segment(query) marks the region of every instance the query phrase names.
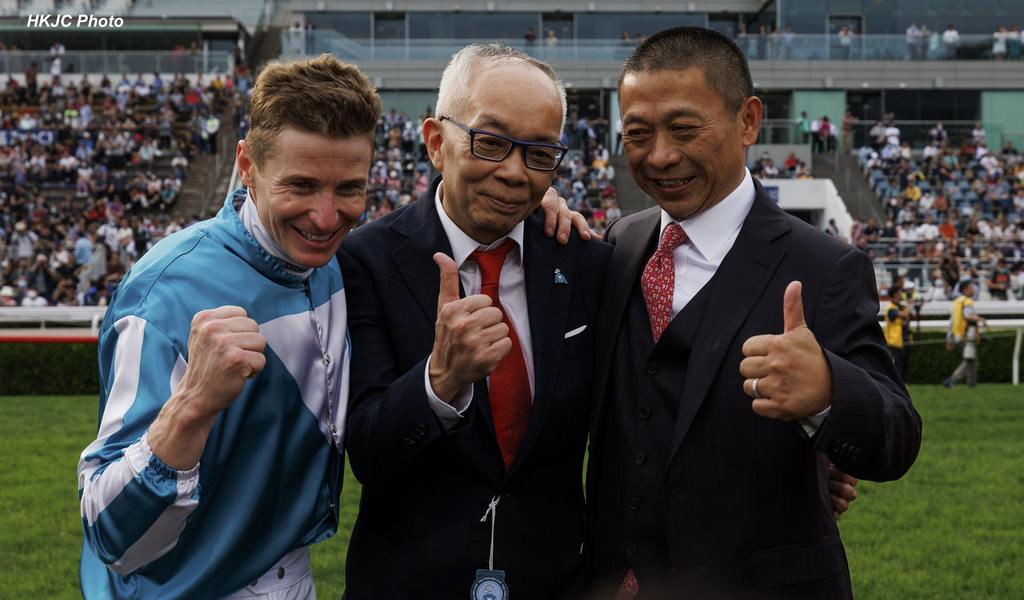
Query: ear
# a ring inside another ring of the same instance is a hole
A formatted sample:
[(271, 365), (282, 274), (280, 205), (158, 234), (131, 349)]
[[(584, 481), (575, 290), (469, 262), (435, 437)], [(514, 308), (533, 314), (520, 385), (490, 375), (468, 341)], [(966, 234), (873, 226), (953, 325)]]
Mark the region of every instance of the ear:
[(763, 111), (763, 106), (759, 98), (755, 96), (750, 96), (744, 102), (739, 113), (740, 124), (742, 128), (742, 138), (745, 147), (749, 147), (756, 143), (759, 134)]
[(425, 143), (430, 161), (438, 171), (443, 172), (443, 155), (441, 151), (441, 147), (443, 142), (443, 123), (438, 119), (433, 117), (424, 120), (422, 128), (422, 133)]
[(250, 155), (249, 150), (244, 139), (238, 141), (236, 149), (236, 156), (238, 164), (239, 174), (242, 183), (247, 187), (252, 187), (257, 168)]

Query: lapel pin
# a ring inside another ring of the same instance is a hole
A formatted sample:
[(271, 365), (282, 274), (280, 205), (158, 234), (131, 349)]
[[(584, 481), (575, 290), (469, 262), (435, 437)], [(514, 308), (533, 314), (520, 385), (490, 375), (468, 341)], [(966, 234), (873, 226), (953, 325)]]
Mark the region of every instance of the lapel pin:
[(554, 283), (556, 284), (563, 285), (567, 284), (567, 280), (565, 276), (560, 269), (556, 268), (554, 272)]

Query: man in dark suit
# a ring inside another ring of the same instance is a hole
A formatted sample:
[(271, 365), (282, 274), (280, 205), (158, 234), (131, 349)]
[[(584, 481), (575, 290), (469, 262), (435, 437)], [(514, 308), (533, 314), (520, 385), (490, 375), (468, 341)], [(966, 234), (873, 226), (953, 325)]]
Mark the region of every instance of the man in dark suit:
[(354, 231), (338, 254), (346, 283), (353, 354), (346, 446), (353, 471), (364, 487), (348, 551), (346, 591), (347, 598), (458, 598), (467, 596), (481, 569), (504, 571), (504, 583), (514, 598), (576, 598), (585, 591), (587, 556), (582, 470), (588, 425), (599, 301), (611, 248), (601, 242), (582, 243), (575, 234), (564, 247), (544, 233), (541, 214), (534, 214), (566, 149), (558, 143), (565, 113), (565, 93), (549, 67), (518, 51), (494, 44), (468, 46), (455, 56), (441, 79), (436, 117), (426, 120), (423, 131), (430, 158), (442, 175), (416, 203)]
[(658, 206), (617, 221), (606, 236), (614, 246), (599, 322), (611, 325), (598, 331), (597, 404), (593, 409), (588, 488), (594, 542), (595, 596), (623, 598), (850, 598), (849, 570), (829, 500), (829, 461), (853, 476), (875, 480), (895, 480), (908, 470), (919, 450), (921, 422), (886, 350), (877, 321), (878, 302), (871, 262), (863, 253), (784, 213), (752, 178), (744, 163), (747, 148), (757, 140), (762, 112), (744, 57), (732, 41), (708, 29), (678, 28), (655, 35), (639, 47), (623, 66), (619, 81), (624, 147), (632, 176)]

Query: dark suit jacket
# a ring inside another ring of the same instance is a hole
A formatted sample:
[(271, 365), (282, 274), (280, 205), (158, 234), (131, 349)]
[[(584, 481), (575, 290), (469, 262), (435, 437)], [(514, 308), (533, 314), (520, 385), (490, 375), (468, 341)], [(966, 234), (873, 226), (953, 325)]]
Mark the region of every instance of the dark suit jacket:
[[(582, 465), (588, 427), (597, 316), (611, 246), (601, 243), (584, 243), (575, 237), (564, 248), (544, 235), (539, 211), (525, 220), (524, 265), (535, 374), (535, 391), (527, 434), (510, 469), (506, 472), (493, 429), (486, 380), (475, 383), (472, 403), (455, 429), (445, 432), (428, 403), (423, 373), (434, 339), (440, 273), (431, 257), (436, 251), (452, 254), (433, 202), (438, 179), (415, 204), (353, 231), (338, 254), (345, 281), (352, 341), (351, 394), (345, 443), (352, 470), (363, 485), (360, 509), (347, 552), (347, 598), (467, 598), (477, 569), (488, 568), (491, 522), (480, 522), (491, 498), (498, 495), (494, 568), (505, 570), (512, 597), (539, 599), (578, 596), (586, 582), (585, 507), (582, 486)], [(565, 340), (565, 334), (586, 324), (586, 330)], [(555, 268), (563, 272), (566, 283), (555, 282)]]
[[(664, 494), (665, 556), (657, 557), (668, 567), (646, 586), (640, 574), (641, 597), (679, 597), (684, 590), (692, 597), (777, 597), (835, 598), (851, 596), (848, 568), (838, 531), (832, 517), (825, 460), (819, 460), (819, 450), (850, 475), (876, 481), (897, 479), (909, 469), (919, 450), (921, 423), (883, 341), (877, 320), (878, 302), (872, 265), (866, 254), (790, 216), (775, 205), (757, 183), (756, 199), (735, 242), (712, 280), (707, 309), (697, 331), (697, 343), (685, 368), (685, 383), (667, 399), (678, 406), (667, 452)], [(613, 348), (625, 337), (642, 334), (622, 327), (628, 299), (659, 235), (660, 210), (656, 207), (617, 221), (606, 236), (614, 246), (600, 322), (614, 324), (599, 331), (598, 379), (587, 487), (594, 520), (596, 589), (605, 591), (616, 588), (631, 560), (626, 551), (636, 535), (626, 524), (623, 483), (608, 475), (611, 458), (631, 451), (610, 410), (637, 399), (607, 395)], [(757, 417), (742, 389), (741, 346), (750, 336), (783, 331), (782, 298), (788, 282), (802, 280), (806, 321), (824, 350), (832, 375), (832, 411), (813, 439), (807, 439), (797, 424)], [(660, 355), (662, 367), (655, 378), (672, 366), (673, 355)], [(655, 352), (673, 331), (671, 323)]]

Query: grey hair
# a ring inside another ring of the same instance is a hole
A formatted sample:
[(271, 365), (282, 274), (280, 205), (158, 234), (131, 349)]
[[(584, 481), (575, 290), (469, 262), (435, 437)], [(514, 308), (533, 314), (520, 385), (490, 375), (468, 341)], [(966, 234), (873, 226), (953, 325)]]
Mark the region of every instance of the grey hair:
[(485, 63), (507, 65), (522, 63), (530, 64), (545, 73), (552, 81), (559, 96), (562, 112), (562, 120), (560, 132), (564, 129), (567, 109), (566, 91), (563, 82), (559, 79), (550, 65), (529, 55), (523, 51), (498, 43), (476, 43), (466, 46), (453, 55), (442, 75), (435, 110), (435, 116), (447, 115), (456, 118), (461, 118), (461, 114), (467, 109), (469, 84), (474, 71)]

